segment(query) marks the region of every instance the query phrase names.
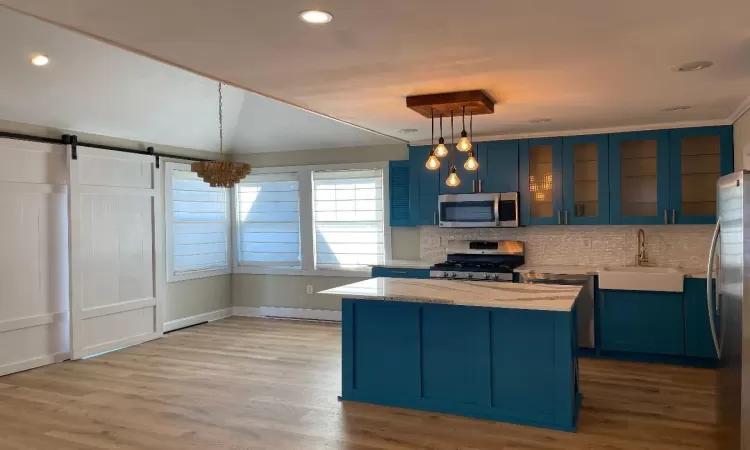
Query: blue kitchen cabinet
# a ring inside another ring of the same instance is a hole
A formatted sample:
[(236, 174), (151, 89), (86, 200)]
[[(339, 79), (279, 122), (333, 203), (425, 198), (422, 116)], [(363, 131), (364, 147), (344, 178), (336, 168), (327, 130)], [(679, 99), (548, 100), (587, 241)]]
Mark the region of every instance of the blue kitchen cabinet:
[(477, 184), (477, 192), (494, 193), (519, 192), (519, 140), (514, 140), (503, 141), (481, 142), (475, 143), (477, 158), (480, 165), (479, 170), (479, 178)]
[(390, 206), (390, 226), (411, 226), (412, 224), (410, 205), (410, 161), (389, 161), (389, 184)]
[[(473, 171), (469, 171), (464, 168), (464, 164), (468, 158), (468, 152), (461, 152), (448, 145), (449, 155), (441, 159), (439, 190), (439, 194), (464, 194), (477, 192), (478, 170)], [(453, 187), (449, 187), (445, 182), (450, 173), (452, 156), (455, 150), (455, 162), (456, 172), (460, 180), (459, 186)]]
[(519, 144), (519, 181), (521, 220), (521, 225), (540, 225), (563, 224), (563, 185), (562, 181), (563, 163), (562, 138), (543, 138), (537, 139), (521, 140)]
[(606, 351), (629, 352), (645, 354), (672, 355), (685, 355), (685, 330), (683, 297), (682, 293), (600, 290), (598, 300), (601, 349)]
[(430, 277), (430, 269), (400, 268), (381, 266), (374, 266), (370, 275), (374, 278), (380, 277), (391, 278), (409, 278), (426, 279)]
[(610, 224), (667, 224), (669, 220), (670, 198), (670, 185), (669, 172), (670, 164), (669, 131), (663, 130), (610, 134), (609, 139)]
[(721, 176), (732, 172), (734, 167), (733, 135), (731, 126), (718, 126), (669, 130), (670, 154), (669, 222), (684, 224), (712, 224), (716, 222), (716, 180)]
[(598, 135), (563, 137), (563, 200), (564, 208), (562, 223), (569, 225), (594, 225), (609, 224), (609, 144), (608, 135)]
[[(431, 171), (425, 167), (425, 163), (430, 154), (431, 146), (415, 146), (409, 148), (410, 182), (410, 198), (411, 224), (415, 226), (424, 225), (437, 225), (438, 221), (438, 202), (440, 175), (440, 170)], [(447, 164), (444, 157), (440, 165)]]
[[(706, 279), (702, 278), (685, 278), (684, 298), (685, 318), (685, 355), (691, 357), (707, 358), (716, 359), (717, 357), (713, 342), (709, 321), (707, 300), (706, 283)], [(715, 280), (712, 280), (713, 289), (715, 290)], [(712, 297), (712, 305), (716, 298)]]

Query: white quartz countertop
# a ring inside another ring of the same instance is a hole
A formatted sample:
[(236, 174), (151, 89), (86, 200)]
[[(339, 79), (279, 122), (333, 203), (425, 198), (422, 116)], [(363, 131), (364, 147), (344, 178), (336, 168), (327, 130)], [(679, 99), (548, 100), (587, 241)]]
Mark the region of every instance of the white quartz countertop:
[(319, 292), (320, 293), (355, 299), (417, 302), (500, 308), (555, 311), (571, 311), (581, 287), (547, 284), (525, 284), (494, 282), (428, 279), (374, 278)]
[(400, 268), (423, 269), (428, 269), (435, 264), (427, 261), (415, 260), (387, 260), (383, 263), (374, 265), (379, 267)]
[[(530, 273), (534, 272), (539, 273), (565, 275), (596, 275), (603, 270), (603, 266), (569, 265), (555, 265), (533, 264), (525, 264), (514, 269), (514, 272), (521, 273)], [(674, 269), (683, 273), (685, 277), (694, 278), (706, 278), (706, 269), (697, 268), (671, 267)], [(613, 267), (611, 264), (606, 267)]]

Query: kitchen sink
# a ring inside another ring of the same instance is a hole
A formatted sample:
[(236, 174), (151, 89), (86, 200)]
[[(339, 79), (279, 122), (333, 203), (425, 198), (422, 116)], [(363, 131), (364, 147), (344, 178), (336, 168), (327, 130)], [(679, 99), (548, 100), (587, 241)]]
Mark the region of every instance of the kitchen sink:
[(683, 292), (684, 278), (684, 274), (678, 270), (670, 268), (655, 267), (625, 266), (617, 267), (613, 266), (604, 268), (598, 272), (600, 289), (621, 290), (655, 291), (664, 292)]

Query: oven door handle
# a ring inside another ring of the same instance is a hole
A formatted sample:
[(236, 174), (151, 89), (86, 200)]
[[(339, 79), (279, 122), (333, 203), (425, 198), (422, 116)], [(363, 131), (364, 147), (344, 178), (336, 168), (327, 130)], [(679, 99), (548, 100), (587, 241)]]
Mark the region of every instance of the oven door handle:
[(501, 225), (500, 210), (500, 196), (499, 194), (494, 196), (494, 207), (495, 223), (496, 227)]

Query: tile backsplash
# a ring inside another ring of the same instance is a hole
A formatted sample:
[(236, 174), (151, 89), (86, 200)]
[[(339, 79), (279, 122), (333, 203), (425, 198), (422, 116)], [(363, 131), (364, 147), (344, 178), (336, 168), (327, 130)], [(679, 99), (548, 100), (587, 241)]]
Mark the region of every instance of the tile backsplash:
[[(432, 227), (420, 227), (420, 255), (422, 260), (440, 262), (446, 259), (445, 246), (449, 240), (519, 240), (525, 242), (525, 256), (527, 264), (602, 265), (634, 265), (636, 252), (636, 232), (640, 227), (645, 231), (648, 265), (695, 268), (705, 268), (714, 225), (626, 226), (609, 225), (605, 226), (538, 226), (515, 228), (500, 228), (455, 229)], [(590, 239), (590, 248), (585, 247), (586, 241)]]

